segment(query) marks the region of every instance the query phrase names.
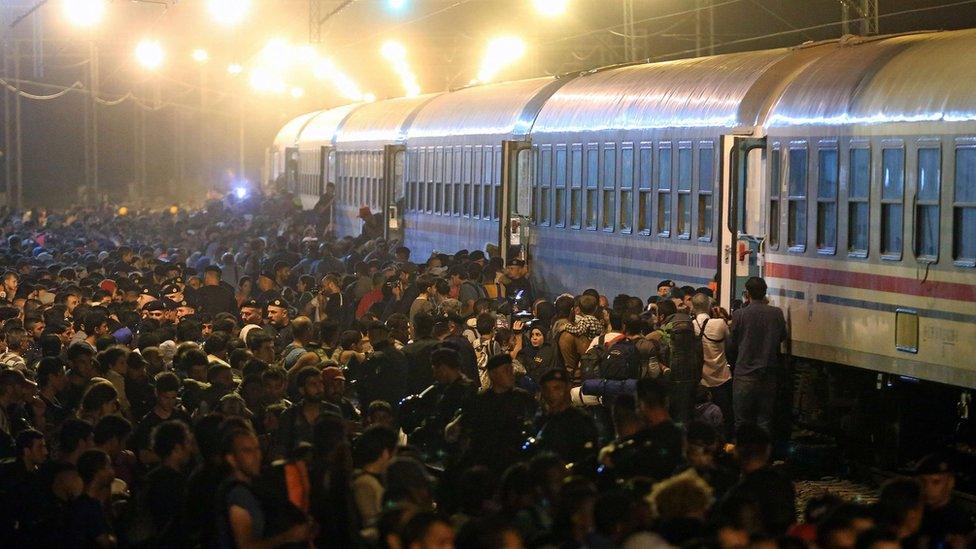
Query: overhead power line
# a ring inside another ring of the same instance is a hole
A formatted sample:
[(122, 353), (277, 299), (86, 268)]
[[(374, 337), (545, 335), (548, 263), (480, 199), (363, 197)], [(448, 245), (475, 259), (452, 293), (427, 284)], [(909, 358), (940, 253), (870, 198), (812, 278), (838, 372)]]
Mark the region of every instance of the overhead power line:
[[(753, 42), (761, 40), (838, 26), (842, 25), (843, 21), (832, 22), (794, 29), (723, 42), (715, 45), (716, 48)], [(926, 11), (950, 8), (965, 5), (976, 4), (976, 0), (962, 0), (955, 2), (932, 6), (923, 7), (904, 10), (879, 15), (878, 19), (883, 19), (911, 14)], [(695, 49), (684, 50), (666, 53), (650, 59), (661, 60), (694, 53)]]

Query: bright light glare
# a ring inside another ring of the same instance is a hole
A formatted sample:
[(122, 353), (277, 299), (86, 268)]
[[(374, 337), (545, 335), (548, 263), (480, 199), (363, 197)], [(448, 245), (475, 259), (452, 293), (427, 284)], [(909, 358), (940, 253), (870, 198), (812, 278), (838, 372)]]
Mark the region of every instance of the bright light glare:
[(235, 188), (234, 192), (236, 196), (239, 200), (242, 200), (246, 198), (248, 193), (247, 189), (244, 187), (239, 187)]
[(235, 26), (243, 21), (250, 9), (251, 0), (208, 0), (208, 8), (212, 17), (218, 24), (229, 27)]
[(566, 12), (568, 4), (568, 0), (534, 0), (533, 2), (536, 9), (540, 14), (546, 17), (556, 17), (562, 15)]
[(406, 50), (403, 45), (398, 42), (390, 40), (384, 43), (381, 48), (381, 53), (391, 64), (394, 71), (400, 78), (404, 87), (406, 96), (411, 97), (419, 95), (421, 90), (416, 78), (407, 61), (406, 56)]
[(256, 91), (266, 93), (282, 93), (287, 90), (287, 86), (277, 74), (270, 70), (262, 67), (258, 67), (251, 70), (250, 84)]
[(135, 56), (138, 62), (145, 68), (151, 70), (158, 69), (162, 64), (165, 58), (165, 53), (159, 41), (146, 39), (138, 44), (135, 50)]
[(208, 53), (206, 50), (197, 48), (193, 51), (191, 55), (192, 59), (199, 63), (206, 63), (210, 58)]
[(303, 97), (305, 93), (304, 89), (300, 87), (292, 87), (290, 91), (290, 95), (295, 99), (299, 99)]
[(235, 63), (228, 65), (227, 72), (233, 75), (237, 75), (243, 72), (243, 68), (240, 64)]
[(398, 11), (404, 8), (407, 3), (407, 0), (387, 0), (387, 5), (388, 3), (389, 8), (395, 11)]
[(354, 101), (369, 101), (368, 97), (372, 94), (364, 94), (356, 83), (349, 76), (336, 66), (332, 59), (324, 58), (317, 61), (313, 69), (313, 74), (317, 79), (330, 82), (339, 92), (341, 96)]
[(491, 82), (503, 69), (513, 64), (526, 53), (526, 44), (522, 39), (512, 36), (504, 36), (492, 40), (488, 45), (477, 76), (477, 81), (483, 83)]
[(375, 102), (376, 100), (376, 96), (372, 93), (366, 93), (361, 97), (362, 101), (369, 103)]
[(63, 13), (67, 20), (73, 25), (80, 27), (91, 27), (101, 21), (104, 16), (106, 8), (106, 0), (63, 0)]

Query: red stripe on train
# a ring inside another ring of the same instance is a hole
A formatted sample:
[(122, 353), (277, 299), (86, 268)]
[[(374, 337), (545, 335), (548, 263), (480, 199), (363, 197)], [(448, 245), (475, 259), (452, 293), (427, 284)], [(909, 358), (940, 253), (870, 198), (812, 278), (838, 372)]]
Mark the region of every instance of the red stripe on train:
[(782, 278), (820, 284), (881, 291), (906, 295), (963, 301), (976, 301), (976, 285), (947, 282), (937, 282), (929, 280), (924, 283), (919, 279), (847, 271), (831, 269), (774, 263), (766, 263), (765, 277)]

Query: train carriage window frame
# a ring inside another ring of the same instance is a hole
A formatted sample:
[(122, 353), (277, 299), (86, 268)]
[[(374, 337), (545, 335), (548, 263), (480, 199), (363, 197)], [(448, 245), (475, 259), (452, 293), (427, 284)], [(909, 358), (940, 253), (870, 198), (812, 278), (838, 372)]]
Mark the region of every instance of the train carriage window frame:
[(566, 198), (567, 178), (568, 154), (566, 145), (556, 145), (554, 155), (554, 187), (553, 222), (554, 226), (561, 228), (566, 228), (567, 210)]
[(493, 177), (494, 171), (494, 152), (492, 146), (485, 146), (483, 152), (484, 156), (483, 165), (483, 184), (482, 207), (482, 213), (483, 219), (489, 220), (493, 219), (493, 197), (494, 181)]
[(807, 248), (809, 224), (808, 220), (809, 172), (809, 151), (806, 141), (790, 143), (787, 153), (787, 244), (789, 253), (800, 254), (805, 253)]
[[(460, 216), (462, 211), (462, 205), (463, 195), (462, 190), (465, 167), (464, 162), (464, 146), (454, 146), (454, 169), (451, 181), (452, 200), (450, 206), (450, 214), (454, 216)], [(445, 204), (448, 198), (445, 195)]]
[(569, 202), (567, 207), (569, 211), (569, 223), (571, 228), (577, 230), (582, 230), (583, 208), (583, 193), (582, 189), (583, 173), (583, 148), (582, 144), (572, 144), (570, 151), (570, 160), (569, 164), (570, 176), (570, 195)]
[(471, 211), (471, 217), (475, 219), (481, 219), (482, 215), (482, 195), (483, 167), (482, 163), (483, 159), (482, 145), (474, 146), (472, 157), (472, 171), (471, 182), (472, 188)]
[[(695, 218), (697, 222), (696, 234), (698, 242), (711, 242), (714, 234), (715, 218), (714, 200), (716, 180), (716, 162), (714, 141), (701, 141), (698, 147), (697, 162), (697, 194)], [(708, 170), (704, 169), (706, 160), (708, 164)]]
[(599, 190), (600, 168), (600, 155), (599, 144), (592, 143), (587, 145), (584, 157), (584, 190), (583, 222), (585, 230), (594, 231), (598, 230), (599, 220)]
[[(903, 143), (884, 143), (882, 147), (881, 161), (880, 202), (880, 228), (879, 249), (881, 259), (887, 261), (901, 261), (904, 249), (905, 211), (905, 193), (906, 151)], [(887, 236), (893, 234), (897, 239), (898, 246), (886, 247)], [(900, 185), (896, 188), (894, 183), (888, 184), (893, 180), (900, 180)]]
[(958, 143), (955, 148), (952, 214), (952, 255), (955, 267), (976, 268), (976, 140), (971, 140), (967, 142)]
[(897, 308), (895, 312), (895, 348), (899, 351), (917, 354), (919, 350), (919, 316), (916, 310), (904, 308)]
[(676, 238), (684, 240), (690, 240), (692, 232), (693, 216), (693, 205), (692, 198), (694, 189), (695, 159), (693, 143), (689, 141), (682, 141), (678, 143), (676, 180), (673, 184), (675, 196), (673, 200), (674, 210), (674, 229)]
[(536, 179), (537, 189), (538, 212), (537, 225), (549, 227), (551, 224), (551, 215), (552, 163), (553, 161), (551, 145), (541, 145), (539, 149), (538, 175)]
[(847, 249), (849, 258), (863, 259), (869, 256), (872, 216), (870, 203), (873, 175), (873, 156), (870, 143), (852, 143), (848, 151), (847, 206)]
[(600, 206), (600, 229), (604, 232), (614, 232), (616, 227), (617, 211), (617, 151), (615, 143), (606, 143), (602, 149), (600, 185), (601, 189)]
[(463, 217), (470, 218), (472, 213), (471, 206), (473, 171), (473, 146), (465, 146), (463, 150), (461, 173), (461, 204), (459, 209)]
[(500, 220), (500, 213), (501, 187), (502, 183), (501, 179), (502, 165), (502, 146), (497, 144), (494, 148), (493, 171), (493, 204), (492, 219), (496, 221)]
[(634, 206), (634, 181), (635, 175), (634, 152), (634, 143), (621, 143), (620, 154), (619, 183), (619, 196), (618, 200), (619, 208), (617, 227), (621, 234), (633, 234)]
[(938, 262), (940, 245), (942, 181), (942, 158), (941, 143), (927, 140), (919, 143), (916, 152), (915, 184), (913, 212), (913, 252), (917, 261), (924, 264)]
[(822, 142), (818, 147), (817, 170), (817, 181), (815, 229), (817, 253), (821, 255), (836, 255), (838, 234), (839, 216), (838, 209), (840, 174), (840, 156), (838, 147), (836, 142)]
[(673, 158), (672, 145), (670, 141), (658, 142), (657, 149), (657, 160), (655, 164), (655, 178), (656, 200), (654, 215), (655, 231), (659, 238), (669, 238), (671, 234), (673, 209), (671, 200), (673, 184)]
[(444, 154), (442, 146), (437, 146), (429, 150), (433, 157), (431, 177), (428, 182), (426, 209), (427, 213), (434, 213), (440, 186), (443, 176)]
[(652, 142), (641, 142), (638, 154), (638, 199), (637, 230), (639, 234), (649, 236), (654, 228), (653, 221), (653, 214), (655, 206), (656, 194), (654, 190), (654, 165), (653, 160), (654, 152)]

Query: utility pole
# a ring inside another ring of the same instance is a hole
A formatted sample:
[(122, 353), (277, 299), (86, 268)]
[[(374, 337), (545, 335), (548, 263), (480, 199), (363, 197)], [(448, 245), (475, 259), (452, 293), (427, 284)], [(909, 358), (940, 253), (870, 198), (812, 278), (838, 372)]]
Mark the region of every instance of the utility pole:
[(865, 36), (877, 35), (880, 31), (879, 24), (879, 0), (839, 0), (841, 4), (842, 18), (842, 34), (846, 35), (852, 33), (852, 24), (856, 22), (858, 26), (857, 31), (860, 35)]
[(15, 118), (15, 132), (16, 136), (15, 147), (16, 166), (15, 175), (15, 182), (16, 190), (14, 196), (14, 204), (17, 209), (21, 209), (23, 204), (23, 199), (22, 195), (23, 187), (22, 152), (21, 94), (19, 94), (21, 78), (21, 73), (20, 42), (15, 40), (15, 57), (14, 61), (15, 81), (18, 82), (17, 86), (18, 92), (15, 96), (14, 100)]
[[(3, 93), (4, 121), (4, 182), (8, 205), (10, 204), (12, 195), (13, 175), (13, 159), (12, 152), (13, 130), (12, 125), (10, 93), (7, 87), (3, 86)], [(5, 79), (9, 76), (9, 60), (7, 44), (7, 40), (4, 39), (2, 45), (2, 55), (3, 75)]]
[(638, 58), (636, 42), (634, 16), (634, 0), (623, 0), (623, 23), (624, 43), (624, 61), (629, 62), (636, 61)]
[(237, 174), (238, 182), (243, 182), (245, 178), (245, 148), (244, 103), (243, 93), (239, 99), (238, 141), (238, 172)]
[(89, 78), (90, 92), (87, 99), (90, 105), (89, 110), (91, 118), (91, 141), (90, 146), (91, 150), (90, 179), (91, 188), (97, 202), (101, 203), (100, 194), (99, 171), (98, 107), (97, 98), (100, 86), (99, 77), (99, 59), (97, 46), (93, 38), (89, 43), (89, 67), (90, 71)]

